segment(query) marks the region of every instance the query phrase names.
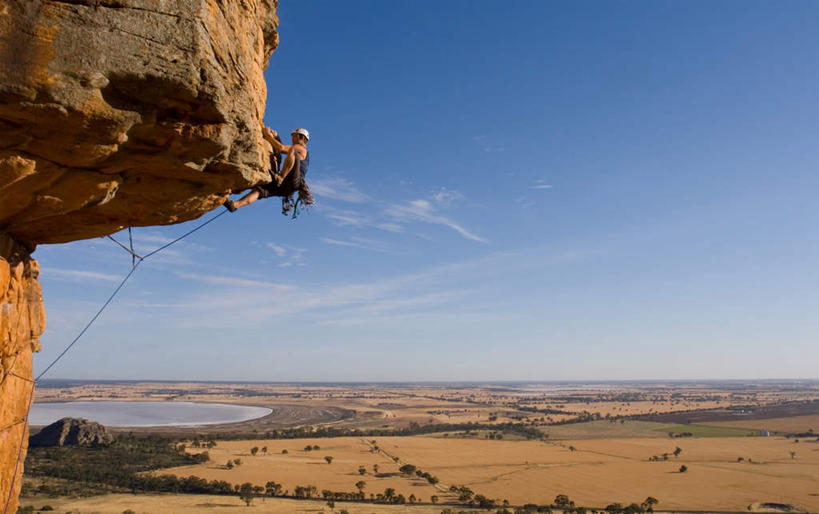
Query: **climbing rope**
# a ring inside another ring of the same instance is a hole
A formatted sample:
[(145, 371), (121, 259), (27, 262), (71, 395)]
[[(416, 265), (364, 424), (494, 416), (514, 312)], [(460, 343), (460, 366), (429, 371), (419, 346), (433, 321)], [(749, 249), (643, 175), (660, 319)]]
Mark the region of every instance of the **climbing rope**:
[[(118, 245), (122, 248), (132, 256), (132, 266), (134, 266), (136, 258), (142, 259), (142, 257), (133, 252), (133, 246), (131, 243), (131, 249), (130, 249), (110, 235), (106, 236), (106, 237)], [(130, 227), (129, 230), (130, 232)]]
[(132, 229), (129, 225), (128, 229), (129, 239), (130, 248), (129, 252), (131, 253), (132, 259), (132, 267), (136, 267), (136, 258), (138, 257), (134, 251), (133, 238), (132, 233)]
[(22, 460), (23, 445), (25, 441), (25, 435), (27, 431), (29, 414), (33, 400), (36, 383), (32, 381), (27, 408), (26, 416), (22, 421), (24, 425), (23, 429), (21, 431), (21, 436), (19, 444), (17, 457), (13, 473), (8, 496), (4, 510), (4, 514), (7, 514), (11, 499), (13, 494), (17, 473)]
[(99, 317), (117, 295), (142, 262), (152, 256), (162, 251), (211, 223), (228, 211), (224, 210), (209, 219), (168, 243), (150, 252), (144, 256), (140, 256), (134, 251), (132, 234), (129, 226), (129, 237), (130, 249), (109, 235), (105, 236), (130, 253), (132, 257), (132, 267), (102, 306), (72, 341), (34, 380), (28, 379), (10, 371), (5, 374), (9, 376), (13, 376), (32, 383), (26, 417), (22, 420), (26, 425), (21, 432), (21, 439), (19, 445), (18, 454), (7, 499), (3, 513), (8, 514), (8, 510), (13, 493), (17, 472), (21, 462), (23, 445), (31, 406), (33, 401), (35, 386), (52, 367), (74, 346)]

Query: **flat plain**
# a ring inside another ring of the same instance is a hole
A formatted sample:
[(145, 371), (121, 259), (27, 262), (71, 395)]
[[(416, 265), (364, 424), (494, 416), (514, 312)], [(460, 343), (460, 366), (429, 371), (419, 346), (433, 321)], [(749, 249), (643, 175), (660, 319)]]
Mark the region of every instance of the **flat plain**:
[[(808, 431), (819, 428), (819, 383), (761, 383), (512, 384), (213, 384), (144, 382), (75, 384), (38, 389), (38, 401), (93, 400), (215, 401), (272, 407), (277, 413), (257, 420), (218, 426), (135, 429), (138, 434), (164, 436), (185, 444), (187, 453), (208, 452), (209, 462), (160, 470), (153, 472), (264, 486), (271, 480), (281, 485), (285, 498), (257, 498), (247, 511), (294, 512), (327, 510), (325, 502), (292, 499), (297, 487), (314, 486), (314, 499), (326, 492), (363, 493), (366, 500), (379, 500), (389, 492), (422, 504), (393, 506), (376, 503), (337, 503), (351, 512), (440, 512), (443, 507), (465, 508), (458, 487), (514, 507), (526, 504), (550, 505), (558, 494), (568, 495), (577, 505), (600, 510), (613, 503), (640, 503), (650, 496), (659, 500), (656, 511), (749, 511), (767, 503), (787, 512), (819, 512), (819, 439)], [(231, 509), (227, 504), (244, 506), (235, 496), (177, 495), (173, 512)], [(107, 512), (103, 495), (83, 500), (53, 499), (58, 509)], [(116, 495), (119, 500), (144, 504), (135, 511), (152, 513), (156, 495)], [(437, 480), (400, 470), (407, 464)], [(193, 441), (216, 443), (206, 450)], [(86, 502), (84, 507), (71, 507), (71, 501)]]
[[(208, 452), (216, 463), (239, 458), (243, 464), (230, 470), (212, 463), (163, 471), (167, 473), (262, 485), (272, 479), (291, 491), (297, 486), (315, 485), (317, 490), (356, 491), (355, 482), (365, 481), (364, 493), (394, 488), (396, 492), (428, 502), (433, 494), (443, 501), (455, 501), (458, 495), (448, 492), (449, 486), (466, 486), (478, 494), (514, 505), (551, 503), (558, 494), (566, 494), (578, 504), (601, 509), (612, 503), (639, 503), (650, 496), (660, 499), (659, 509), (740, 511), (755, 503), (775, 503), (797, 505), (809, 511), (819, 511), (819, 443), (796, 444), (791, 440), (778, 437), (643, 437), (571, 440), (552, 442), (433, 436), (353, 438), (220, 442)], [(409, 463), (441, 480), (435, 487), (416, 475), (402, 475), (397, 469)], [(250, 447), (267, 446), (268, 453), (251, 456)], [(306, 445), (318, 445), (320, 450), (304, 451)], [(676, 458), (673, 453), (678, 446), (682, 450)], [(379, 465), (379, 474), (373, 473), (373, 465)], [(323, 456), (334, 457), (329, 465)], [(678, 471), (685, 464), (687, 472)]]

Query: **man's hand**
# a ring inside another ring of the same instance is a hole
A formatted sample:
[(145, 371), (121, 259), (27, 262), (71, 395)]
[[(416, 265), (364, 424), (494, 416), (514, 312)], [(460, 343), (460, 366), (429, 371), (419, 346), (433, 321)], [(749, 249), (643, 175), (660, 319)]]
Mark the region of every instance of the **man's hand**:
[(263, 137), (269, 141), (271, 142), (275, 141), (278, 136), (277, 132), (275, 130), (271, 129), (268, 127), (263, 127), (262, 131), (263, 133)]

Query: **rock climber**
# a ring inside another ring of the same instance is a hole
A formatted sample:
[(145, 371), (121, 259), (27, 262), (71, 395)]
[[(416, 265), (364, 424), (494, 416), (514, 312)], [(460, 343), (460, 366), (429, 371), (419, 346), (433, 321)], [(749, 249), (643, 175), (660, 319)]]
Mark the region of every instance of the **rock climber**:
[[(228, 198), (223, 204), (231, 213), (258, 200), (274, 196), (282, 196), (282, 213), (286, 214), (294, 208), (293, 195), (298, 192), (298, 200), (304, 205), (312, 205), (314, 200), (305, 181), (305, 177), (309, 166), (309, 154), (306, 148), (310, 136), (308, 131), (303, 128), (294, 129), (291, 134), (292, 145), (284, 145), (276, 132), (268, 127), (263, 127), (263, 137), (274, 147), (271, 156), (271, 182), (257, 186), (240, 199), (233, 201)], [(287, 156), (279, 172), (280, 155)]]

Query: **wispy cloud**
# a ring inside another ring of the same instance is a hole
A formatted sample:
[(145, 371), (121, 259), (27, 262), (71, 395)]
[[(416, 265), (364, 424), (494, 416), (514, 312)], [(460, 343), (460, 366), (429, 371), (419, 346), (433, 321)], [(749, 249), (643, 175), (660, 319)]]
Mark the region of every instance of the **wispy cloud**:
[(304, 266), (304, 255), (307, 251), (306, 249), (294, 247), (287, 245), (281, 245), (269, 242), (264, 245), (271, 249), (279, 257), (283, 259), (278, 265), (280, 267)]
[(552, 185), (548, 184), (542, 179), (537, 179), (535, 185), (531, 186), (531, 189), (552, 189), (553, 187)]
[(386, 249), (383, 245), (378, 242), (363, 238), (353, 237), (348, 241), (344, 241), (330, 238), (320, 237), (320, 241), (332, 245), (358, 248), (385, 253), (390, 253), (390, 250)]
[(358, 228), (363, 228), (367, 227), (395, 233), (403, 232), (404, 228), (401, 224), (388, 222), (383, 222), (383, 216), (373, 216), (367, 213), (336, 209), (326, 206), (323, 210), (324, 214), (337, 226), (346, 226)]
[(536, 205), (536, 202), (532, 201), (532, 200), (525, 196), (515, 198), (515, 203), (519, 205), (519, 207), (523, 209), (527, 209), (532, 207)]
[(435, 203), (441, 206), (448, 206), (458, 201), (463, 200), (464, 196), (460, 192), (452, 190), (442, 187), (439, 191), (433, 194), (433, 199)]
[(257, 280), (244, 279), (228, 276), (221, 276), (207, 275), (188, 273), (174, 273), (178, 277), (212, 285), (221, 285), (240, 288), (260, 288), (273, 289), (279, 291), (285, 291), (291, 289), (291, 286), (275, 283)]
[(326, 211), (326, 216), (337, 225), (342, 226), (351, 226), (358, 227), (366, 225), (372, 226), (372, 224), (367, 222), (367, 217), (358, 215), (358, 214), (352, 211), (342, 210), (330, 209)]
[[(340, 281), (331, 283), (303, 278), (287, 284), (241, 279), (223, 274), (183, 273), (179, 277), (213, 285), (208, 290), (188, 289), (174, 301), (172, 319), (174, 327), (220, 327), (242, 325), (273, 327), (282, 322), (333, 325), (355, 325), (379, 322), (415, 321), (432, 316), (468, 316), (477, 308), (483, 319), (486, 315), (485, 307), (472, 304), (475, 299), (486, 298), (494, 283), (483, 279), (499, 269), (510, 269), (510, 262), (518, 274), (582, 257), (564, 253), (548, 255), (542, 250), (530, 254), (496, 253), (480, 258), (437, 265), (414, 272), (377, 278), (367, 281), (344, 282), (342, 277), (335, 277)], [(130, 306), (157, 309), (157, 317), (167, 310), (158, 302), (148, 299), (144, 302)]]
[(434, 205), (426, 200), (420, 199), (401, 205), (393, 205), (387, 209), (386, 214), (401, 222), (420, 222), (441, 225), (456, 231), (463, 237), (470, 240), (487, 243), (487, 240), (469, 231), (451, 219), (437, 213)]
[(90, 271), (71, 270), (45, 267), (41, 269), (41, 273), (46, 277), (58, 280), (62, 280), (76, 282), (83, 282), (95, 280), (107, 282), (119, 282), (125, 277), (116, 275)]
[(328, 177), (320, 177), (315, 179), (310, 182), (310, 190), (317, 196), (330, 198), (352, 203), (364, 203), (371, 199), (356, 187), (352, 182), (344, 178), (330, 176)]
[(492, 141), (488, 136), (484, 135), (478, 135), (471, 138), (475, 141), (481, 146), (482, 151), (487, 152), (502, 152), (506, 148)]
[(405, 228), (398, 224), (392, 223), (379, 223), (375, 225), (379, 229), (391, 232), (403, 232)]
[(285, 256), (287, 252), (286, 248), (280, 245), (270, 242), (271, 243), (266, 243), (266, 246), (274, 251), (275, 254), (281, 257)]
[[(320, 211), (338, 227), (372, 228), (395, 233), (406, 232), (406, 226), (412, 223), (424, 223), (441, 225), (451, 228), (467, 239), (480, 242), (488, 241), (470, 231), (449, 217), (442, 215), (439, 211), (464, 200), (464, 196), (460, 192), (443, 187), (429, 195), (429, 199), (420, 199), (396, 203), (370, 200), (368, 196), (354, 188), (343, 195), (338, 193), (348, 186), (353, 187), (344, 179), (334, 179), (334, 182), (320, 184), (318, 188), (327, 190), (332, 198), (345, 196), (349, 202), (370, 201), (369, 209), (359, 211), (347, 209), (339, 209), (332, 206), (322, 206)], [(342, 244), (337, 238), (335, 244)], [(354, 246), (348, 242), (347, 246)]]
[(280, 284), (271, 284), (267, 287), (260, 287), (254, 281), (236, 280), (232, 277), (212, 277), (190, 274), (190, 279), (213, 283), (222, 287), (218, 296), (212, 292), (191, 294), (179, 302), (185, 306), (186, 314), (175, 315), (175, 323), (194, 326), (222, 326), (226, 323), (267, 323), (319, 311), (318, 319), (329, 324), (336, 320), (366, 319), (390, 315), (399, 315), (437, 309), (442, 305), (460, 306), (461, 299), (472, 294), (462, 288), (463, 281), (474, 283), (469, 277), (485, 276), (487, 267), (495, 268), (497, 258), (508, 258), (502, 254), (487, 259), (452, 263), (405, 275), (386, 277), (368, 282), (357, 282), (334, 284), (291, 284), (284, 295), (279, 289)]

